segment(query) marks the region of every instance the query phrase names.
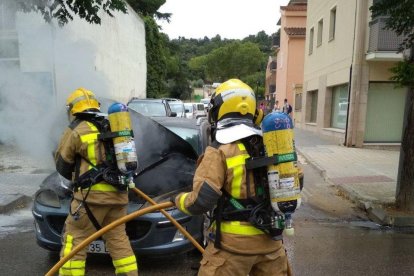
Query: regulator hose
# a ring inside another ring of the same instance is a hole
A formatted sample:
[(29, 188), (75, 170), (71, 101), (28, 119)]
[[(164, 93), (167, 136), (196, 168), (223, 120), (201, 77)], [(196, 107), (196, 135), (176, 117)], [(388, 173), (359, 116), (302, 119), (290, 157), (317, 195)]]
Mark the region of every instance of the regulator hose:
[(83, 241), (78, 245), (67, 255), (61, 258), (44, 276), (53, 276), (61, 267), (79, 251), (85, 247), (91, 242), (95, 240), (113, 228), (118, 226), (131, 220), (135, 218), (154, 211), (174, 206), (173, 202), (166, 202), (157, 204), (134, 212), (123, 217), (109, 224), (93, 234)]
[[(160, 211), (166, 218), (170, 220), (170, 222), (188, 239), (203, 255), (204, 251), (204, 248), (192, 237), (190, 233), (175, 220), (169, 213), (162, 209), (160, 209)], [(131, 189), (140, 196), (151, 204), (156, 205), (157, 203), (143, 192), (137, 188), (136, 187)]]

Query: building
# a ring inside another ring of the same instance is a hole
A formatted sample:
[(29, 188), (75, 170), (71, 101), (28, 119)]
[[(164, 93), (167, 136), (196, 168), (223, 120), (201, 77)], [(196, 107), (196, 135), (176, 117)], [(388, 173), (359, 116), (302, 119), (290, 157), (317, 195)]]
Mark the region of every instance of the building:
[(39, 96), (43, 93), (53, 97), (58, 106), (63, 106), (64, 100), (69, 93), (78, 87), (85, 87), (94, 91), (97, 95), (114, 99), (126, 103), (132, 96), (145, 97), (146, 93), (146, 62), (145, 29), (143, 20), (129, 7), (127, 15), (117, 11), (112, 18), (104, 12), (101, 16), (102, 20), (101, 25), (91, 24), (76, 17), (63, 27), (58, 27), (55, 21), (49, 24), (44, 21), (40, 14), (34, 12), (28, 13), (17, 12), (4, 0), (0, 5), (0, 69), (2, 73), (15, 71), (16, 80), (24, 86), (23, 80), (27, 79), (38, 84)]
[(302, 128), (333, 137), (340, 143), (350, 146), (360, 147), (387, 144), (400, 143), (401, 139), (406, 89), (396, 88), (390, 80), (391, 74), (388, 70), (402, 59), (402, 54), (397, 54), (398, 45), (403, 40), (391, 31), (384, 30), (384, 18), (372, 18), (369, 9), (373, 1), (314, 0), (308, 2), (307, 13), (305, 55), (301, 122), (296, 126)]
[(132, 96), (146, 97), (146, 67), (145, 29), (143, 20), (128, 6), (128, 14), (115, 12), (113, 18), (106, 14), (101, 14), (101, 25), (90, 24), (76, 17), (62, 28), (57, 26), (56, 21), (46, 24), (40, 14), (34, 12), (28, 13), (16, 12), (14, 0), (6, 1), (0, 0), (0, 117), (5, 123), (0, 124), (0, 142), (7, 144), (14, 144), (43, 163), (52, 161), (51, 154), (61, 133), (68, 123), (65, 107), (65, 100), (70, 93), (79, 87), (84, 87), (93, 91), (98, 97), (107, 98), (126, 103)]
[(291, 0), (287, 6), (281, 6), (281, 17), (278, 23), (280, 26), (280, 47), (276, 47), (276, 69), (275, 98), (282, 106), (285, 97), (294, 109), (293, 117), (296, 123), (300, 123), (301, 117), (301, 103), (303, 79), (304, 57), (304, 53), (306, 26), (306, 20), (307, 0)]

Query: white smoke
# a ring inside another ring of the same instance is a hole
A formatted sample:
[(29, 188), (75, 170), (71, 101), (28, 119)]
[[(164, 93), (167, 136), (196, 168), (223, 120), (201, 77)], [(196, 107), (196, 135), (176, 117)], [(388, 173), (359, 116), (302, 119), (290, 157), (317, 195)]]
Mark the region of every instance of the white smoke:
[[(17, 12), (9, 10), (0, 1), (0, 12), (7, 15), (0, 20), (0, 143), (16, 146), (27, 155), (39, 161), (39, 167), (46, 168), (54, 168), (52, 152), (56, 147), (61, 134), (68, 124), (65, 108), (65, 98), (78, 87), (84, 87), (92, 91), (99, 97), (108, 97), (107, 81), (104, 75), (96, 70), (95, 61), (97, 55), (93, 41), (82, 39), (76, 36), (76, 27), (69, 27), (59, 28), (56, 23), (46, 24), (39, 14), (33, 13), (28, 14)], [(17, 50), (9, 45), (18, 47), (18, 56), (14, 56)], [(3, 22), (6, 18), (16, 22)]]

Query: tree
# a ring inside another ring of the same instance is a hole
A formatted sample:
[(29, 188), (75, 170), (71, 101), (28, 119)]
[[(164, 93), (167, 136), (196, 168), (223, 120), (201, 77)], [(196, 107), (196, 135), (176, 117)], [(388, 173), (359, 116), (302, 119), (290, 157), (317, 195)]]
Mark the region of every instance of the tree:
[(399, 85), (407, 87), (407, 93), (404, 116), (403, 131), (400, 154), (399, 166), (397, 179), (396, 202), (397, 208), (403, 211), (414, 211), (414, 116), (414, 12), (412, 0), (381, 0), (374, 1), (374, 5), (370, 7), (373, 17), (381, 16), (386, 16), (386, 28), (394, 31), (399, 35), (406, 37), (401, 44), (399, 51), (404, 53), (404, 60), (400, 62), (390, 70), (395, 74), (391, 79), (397, 82)]
[(139, 14), (145, 16), (154, 16), (159, 19), (164, 19), (168, 21), (171, 15), (170, 13), (159, 13), (157, 10), (164, 4), (166, 0), (47, 0), (5, 0), (12, 4), (17, 5), (17, 8), (25, 12), (29, 12), (33, 11), (40, 12), (46, 22), (50, 22), (53, 18), (57, 19), (59, 25), (62, 26), (73, 20), (74, 15), (91, 23), (96, 24), (100, 24), (101, 22), (100, 12), (102, 11), (113, 17), (113, 13), (119, 11), (127, 14), (127, 3), (131, 6), (134, 11)]
[[(194, 68), (205, 68), (205, 73), (208, 79), (215, 82), (222, 82), (230, 78), (242, 78), (258, 71), (259, 70), (264, 58), (257, 44), (249, 42), (243, 43), (236, 41), (214, 50), (202, 58), (198, 57), (196, 60), (190, 61), (190, 64), (198, 66)], [(204, 61), (204, 65), (200, 63)]]

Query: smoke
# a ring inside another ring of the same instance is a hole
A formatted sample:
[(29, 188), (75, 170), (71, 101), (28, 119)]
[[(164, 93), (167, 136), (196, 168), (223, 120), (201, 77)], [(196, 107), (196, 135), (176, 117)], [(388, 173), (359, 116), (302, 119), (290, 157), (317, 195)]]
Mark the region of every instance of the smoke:
[(33, 13), (20, 13), (9, 9), (0, 1), (0, 14), (4, 15), (0, 21), (0, 143), (17, 147), (27, 155), (39, 161), (38, 165), (42, 168), (54, 168), (52, 153), (55, 149), (62, 133), (69, 123), (67, 117), (65, 109), (65, 99), (73, 91), (79, 87), (84, 87), (92, 91), (99, 97), (108, 98), (107, 79), (102, 73), (96, 70), (96, 46), (93, 41), (83, 38), (76, 33), (82, 27), (82, 23), (76, 22), (69, 23), (67, 27), (59, 28), (56, 23), (45, 23), (40, 14)]

